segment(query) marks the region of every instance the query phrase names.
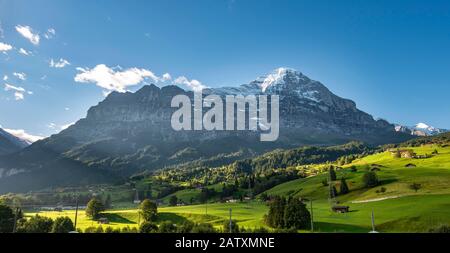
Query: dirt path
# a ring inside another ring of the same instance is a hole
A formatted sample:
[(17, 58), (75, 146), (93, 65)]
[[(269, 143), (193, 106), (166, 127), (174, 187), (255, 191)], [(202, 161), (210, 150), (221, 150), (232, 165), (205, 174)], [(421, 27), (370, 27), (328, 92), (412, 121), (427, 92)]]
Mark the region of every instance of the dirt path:
[(402, 197), (403, 196), (390, 196), (388, 197), (378, 198), (365, 200), (355, 201), (350, 202), (353, 203), (363, 203), (374, 202), (381, 201), (389, 199), (394, 199)]

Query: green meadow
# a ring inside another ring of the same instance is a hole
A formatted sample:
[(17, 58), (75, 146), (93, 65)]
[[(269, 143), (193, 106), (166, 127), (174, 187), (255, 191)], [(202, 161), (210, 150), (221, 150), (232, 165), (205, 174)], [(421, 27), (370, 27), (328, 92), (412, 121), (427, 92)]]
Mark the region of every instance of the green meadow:
[[(351, 192), (336, 198), (340, 205), (346, 205), (350, 207), (350, 212), (341, 214), (332, 212), (330, 208), (331, 204), (328, 198), (329, 186), (324, 186), (323, 181), (327, 179), (327, 172), (321, 175), (290, 181), (276, 186), (264, 193), (271, 195), (277, 195), (301, 197), (312, 201), (312, 207), (315, 232), (356, 232), (365, 233), (371, 230), (371, 213), (374, 213), (376, 230), (380, 232), (426, 232), (431, 228), (450, 223), (450, 148), (431, 145), (411, 149), (419, 155), (430, 154), (437, 149), (438, 153), (429, 158), (419, 159), (394, 158), (388, 151), (372, 155), (356, 160), (337, 171), (337, 180), (333, 183), (339, 190), (340, 178), (345, 176)], [(236, 220), (241, 227), (252, 228), (265, 227), (264, 216), (268, 210), (266, 204), (256, 200), (246, 202), (234, 203), (213, 203), (173, 207), (162, 207), (158, 209), (160, 222), (169, 220), (179, 225), (187, 219), (199, 223), (210, 223), (220, 229), (223, 222), (229, 218), (229, 210), (232, 209), (232, 218)], [(137, 227), (140, 220), (137, 208), (127, 210), (109, 210), (104, 213), (111, 223), (101, 227)], [(381, 185), (369, 189), (362, 187), (362, 175), (375, 167)], [(82, 209), (78, 216), (78, 223), (77, 227), (82, 229), (92, 226), (101, 226), (86, 217)], [(39, 215), (55, 218), (59, 216), (67, 216), (74, 219), (75, 211), (64, 211), (62, 212), (40, 212)], [(175, 193), (179, 198), (186, 200), (197, 195), (199, 190), (185, 190)], [(420, 188), (416, 191), (410, 188), (413, 183), (420, 184)], [(415, 167), (406, 167), (407, 164), (414, 164)], [(36, 213), (27, 213), (28, 217)], [(311, 208), (309, 201), (307, 208)]]

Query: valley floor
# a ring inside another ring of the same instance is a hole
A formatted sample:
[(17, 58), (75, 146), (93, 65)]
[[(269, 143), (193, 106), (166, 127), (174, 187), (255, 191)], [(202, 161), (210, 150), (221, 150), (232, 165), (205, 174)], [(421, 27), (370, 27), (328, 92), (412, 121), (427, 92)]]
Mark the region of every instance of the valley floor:
[[(342, 214), (334, 213), (330, 209), (327, 201), (313, 202), (314, 227), (316, 232), (348, 232), (365, 233), (371, 231), (371, 212), (373, 211), (375, 215), (376, 230), (380, 232), (427, 232), (431, 228), (444, 224), (450, 224), (450, 195), (418, 195), (365, 203), (349, 204), (351, 212)], [(170, 220), (179, 225), (185, 220), (190, 220), (195, 222), (210, 223), (220, 229), (223, 222), (229, 218), (229, 209), (232, 208), (233, 219), (236, 219), (241, 227), (252, 228), (265, 227), (263, 219), (268, 210), (265, 204), (260, 202), (246, 202), (242, 203), (235, 203), (199, 205), (176, 207), (165, 207), (159, 209), (159, 222)], [(79, 212), (77, 227), (83, 230), (88, 227), (97, 226), (119, 228), (128, 227), (137, 227), (140, 219), (137, 208), (127, 210), (114, 210), (108, 211), (104, 214), (111, 222), (107, 225), (101, 225), (85, 216), (84, 211)], [(75, 220), (75, 211), (52, 212), (41, 212), (37, 214), (55, 219), (61, 216), (67, 216)], [(27, 213), (28, 217), (36, 213)]]

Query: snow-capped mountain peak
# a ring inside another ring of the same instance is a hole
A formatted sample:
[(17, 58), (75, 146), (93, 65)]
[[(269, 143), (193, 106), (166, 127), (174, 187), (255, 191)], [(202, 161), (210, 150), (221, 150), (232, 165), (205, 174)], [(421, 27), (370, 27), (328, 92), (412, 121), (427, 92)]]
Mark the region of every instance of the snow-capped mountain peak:
[(259, 95), (263, 94), (270, 95), (279, 95), (281, 100), (286, 98), (291, 99), (300, 99), (306, 104), (314, 106), (320, 106), (321, 110), (328, 111), (331, 107), (340, 110), (354, 110), (356, 106), (354, 102), (349, 100), (343, 99), (335, 95), (322, 84), (319, 82), (311, 79), (302, 73), (294, 69), (285, 67), (281, 67), (272, 71), (268, 74), (262, 76), (247, 84), (244, 84), (240, 86), (231, 87), (211, 88), (202, 90), (204, 94), (229, 95)]
[(415, 128), (423, 129), (427, 129), (432, 128), (434, 127), (431, 127), (428, 125), (424, 123), (419, 123), (415, 125)]
[(213, 92), (217, 94), (241, 94), (243, 95), (268, 93), (269, 94), (276, 93), (287, 88), (293, 84), (297, 85), (300, 81), (309, 82), (310, 80), (300, 72), (294, 69), (285, 67), (281, 67), (272, 71), (268, 74), (261, 76), (253, 81), (247, 84), (242, 85), (238, 87), (226, 87), (206, 89), (205, 88), (204, 93)]
[(259, 85), (262, 91), (264, 92), (266, 91), (268, 87), (275, 85), (281, 84), (285, 84), (285, 77), (289, 74), (293, 74), (292, 76), (299, 78), (301, 74), (301, 73), (296, 71), (296, 70), (289, 68), (281, 67), (276, 69), (267, 75), (261, 77), (256, 80), (256, 82), (260, 83)]
[(30, 144), (22, 139), (19, 138), (0, 128), (0, 155), (10, 154), (26, 147)]
[(436, 128), (425, 123), (421, 122), (422, 123), (415, 124), (414, 126), (408, 127), (409, 126), (396, 125), (395, 129), (397, 132), (401, 132), (408, 133), (412, 135), (421, 136), (428, 136), (440, 134), (446, 132), (450, 131), (446, 129), (444, 129)]

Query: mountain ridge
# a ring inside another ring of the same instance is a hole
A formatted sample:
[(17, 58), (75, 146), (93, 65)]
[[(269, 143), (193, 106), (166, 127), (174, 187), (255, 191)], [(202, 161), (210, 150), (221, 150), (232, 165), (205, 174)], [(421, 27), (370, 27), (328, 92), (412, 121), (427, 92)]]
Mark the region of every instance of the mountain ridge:
[(32, 143), (30, 143), (15, 136), (1, 128), (0, 129), (0, 155), (4, 155), (13, 153), (18, 151), (26, 147), (31, 144)]
[(422, 122), (420, 122), (413, 126), (395, 125), (395, 129), (397, 132), (401, 132), (409, 134), (415, 136), (432, 136), (444, 133), (449, 132), (450, 130), (439, 128), (434, 127)]
[[(374, 120), (372, 116), (358, 109), (353, 101), (336, 96), (321, 83), (310, 79), (297, 71), (286, 69), (278, 69), (277, 76), (271, 76), (269, 81), (259, 78), (252, 82), (238, 87), (207, 89), (203, 91), (204, 96), (215, 94), (222, 96), (233, 94), (274, 94), (280, 96), (280, 136), (276, 142), (259, 142), (259, 133), (254, 131), (176, 131), (171, 128), (170, 119), (176, 108), (170, 107), (171, 99), (176, 95), (184, 94), (193, 99), (193, 93), (171, 85), (160, 88), (153, 84), (144, 86), (134, 93), (128, 92), (123, 93), (112, 92), (102, 101), (88, 110), (86, 117), (59, 133), (36, 143), (13, 155), (0, 159), (0, 167), (5, 175), (13, 168), (17, 173), (7, 179), (0, 174), (0, 192), (11, 190), (31, 190), (44, 187), (54, 187), (60, 185), (85, 184), (118, 180), (138, 172), (180, 165), (187, 166), (207, 166), (211, 164), (218, 165), (245, 158), (278, 148), (292, 148), (305, 145), (332, 145), (341, 144), (351, 141), (363, 141), (373, 145), (402, 141), (412, 137), (394, 131), (394, 126), (383, 120)], [(24, 184), (33, 176), (32, 188)], [(63, 174), (74, 175), (69, 178)]]

